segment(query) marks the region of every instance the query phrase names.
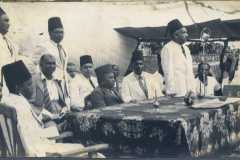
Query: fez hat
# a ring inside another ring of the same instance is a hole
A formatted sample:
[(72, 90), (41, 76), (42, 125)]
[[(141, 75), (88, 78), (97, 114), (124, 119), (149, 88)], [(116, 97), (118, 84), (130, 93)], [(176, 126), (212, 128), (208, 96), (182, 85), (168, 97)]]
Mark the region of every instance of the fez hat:
[(0, 16), (6, 14), (6, 13), (0, 6)]
[(49, 32), (54, 30), (56, 28), (63, 28), (63, 27), (60, 17), (52, 17), (48, 19), (48, 30)]
[(167, 30), (169, 34), (170, 32), (170, 35), (174, 34), (177, 30), (182, 28), (183, 27), (184, 27), (181, 22), (177, 19), (173, 19), (175, 20), (170, 21), (167, 26)]
[(133, 53), (132, 58), (133, 62), (137, 61), (138, 60), (144, 60), (142, 51), (138, 50), (135, 50)]
[(80, 57), (80, 66), (83, 66), (84, 64), (89, 63), (93, 64), (92, 57), (89, 55), (84, 55)]
[(6, 84), (8, 88), (11, 93), (16, 93), (16, 86), (21, 84), (30, 79), (31, 79), (31, 75), (29, 71), (23, 62), (21, 60), (13, 63), (8, 64), (2, 67), (2, 73), (5, 79), (6, 83)]
[(105, 64), (107, 65), (103, 65), (95, 69), (95, 72), (97, 76), (98, 82), (101, 82), (103, 80), (104, 74), (111, 73), (115, 72), (113, 70), (113, 68), (111, 64)]

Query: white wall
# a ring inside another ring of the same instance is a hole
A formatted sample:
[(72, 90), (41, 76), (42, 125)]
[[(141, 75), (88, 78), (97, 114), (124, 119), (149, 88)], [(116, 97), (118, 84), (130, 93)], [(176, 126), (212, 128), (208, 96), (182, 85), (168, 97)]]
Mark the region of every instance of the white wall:
[[(185, 24), (192, 24), (192, 22), (187, 14), (183, 2), (164, 4), (150, 5), (152, 4), (141, 4), (135, 5), (131, 4), (99, 3), (90, 3), (68, 2), (49, 2), (45, 3), (1, 3), (2, 8), (8, 13), (11, 21), (11, 32), (14, 33), (14, 39), (25, 48), (31, 48), (32, 45), (47, 36), (47, 21), (50, 16), (61, 16), (65, 30), (65, 34), (64, 43), (71, 57), (77, 62), (80, 55), (87, 53), (92, 55), (96, 64), (113, 63), (120, 65), (121, 69), (125, 70), (128, 64), (132, 52), (136, 45), (136, 41), (122, 36), (112, 29), (119, 27), (131, 26), (134, 27), (159, 26), (166, 25), (171, 19), (178, 18)], [(229, 19), (234, 18), (240, 18), (239, 14), (230, 15), (220, 11), (213, 11), (190, 3), (190, 10), (192, 15), (197, 22), (199, 22), (217, 18)], [(44, 37), (38, 34), (44, 32)], [(240, 5), (237, 1), (235, 7)], [(216, 2), (220, 4), (224, 2)]]

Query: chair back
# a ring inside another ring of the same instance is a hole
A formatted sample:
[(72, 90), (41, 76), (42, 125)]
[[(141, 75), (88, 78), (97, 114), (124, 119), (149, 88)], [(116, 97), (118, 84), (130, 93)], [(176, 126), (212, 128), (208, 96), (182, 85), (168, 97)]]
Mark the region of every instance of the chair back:
[(25, 154), (24, 148), (17, 128), (17, 117), (16, 110), (12, 107), (8, 106), (4, 104), (0, 104), (0, 156), (3, 157), (9, 157), (24, 156)]

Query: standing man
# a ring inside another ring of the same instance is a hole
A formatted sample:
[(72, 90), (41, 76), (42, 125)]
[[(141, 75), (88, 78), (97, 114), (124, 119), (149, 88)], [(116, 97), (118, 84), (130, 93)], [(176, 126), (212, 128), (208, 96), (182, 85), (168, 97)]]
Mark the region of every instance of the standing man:
[(97, 78), (93, 76), (94, 70), (92, 57), (89, 55), (84, 55), (80, 57), (80, 69), (81, 73), (78, 75), (76, 75), (76, 78), (70, 83), (70, 87), (71, 107), (73, 110), (81, 110), (85, 107), (85, 103), (84, 99), (98, 86)]
[(139, 101), (153, 98), (163, 96), (162, 91), (162, 87), (158, 87), (158, 86), (162, 86), (162, 81), (161, 81), (157, 79), (151, 74), (143, 71), (144, 67), (144, 59), (143, 55), (141, 51), (136, 50), (135, 52), (134, 50), (132, 61), (133, 59), (133, 70), (130, 74), (123, 78), (121, 94), (124, 101), (124, 102)]
[(86, 98), (86, 101), (90, 101), (91, 104), (90, 107), (88, 105), (86, 109), (94, 109), (103, 107), (107, 106), (111, 106), (116, 104), (120, 104), (124, 102), (123, 101), (119, 93), (114, 86), (115, 85), (114, 72), (111, 64), (107, 64), (97, 68), (95, 71), (96, 73), (99, 86), (100, 87), (95, 88), (93, 92)]
[[(25, 57), (19, 54), (19, 50), (18, 46), (14, 43), (12, 41), (8, 33), (9, 33), (9, 26), (10, 28), (9, 18), (5, 11), (1, 8), (0, 9), (0, 53), (0, 67), (7, 64), (12, 63), (16, 61), (21, 59), (25, 63), (27, 67), (31, 66), (31, 62), (28, 57)], [(14, 91), (12, 86), (10, 89), (10, 90), (6, 87), (5, 83), (4, 78), (1, 72), (0, 73), (0, 82), (2, 86), (3, 84), (2, 93), (3, 94), (8, 94), (9, 90), (11, 92), (13, 93)], [(13, 84), (8, 84), (9, 87), (9, 85), (11, 86)]]
[(70, 105), (69, 90), (68, 92), (69, 88), (67, 81), (67, 73), (66, 69), (67, 69), (68, 58), (68, 54), (65, 49), (61, 44), (64, 37), (64, 28), (61, 20), (60, 17), (52, 17), (48, 19), (48, 28), (49, 38), (42, 44), (37, 45), (36, 48), (36, 52), (33, 56), (41, 57), (41, 55), (46, 54), (51, 54), (55, 57), (56, 61), (56, 70), (53, 75), (55, 78), (61, 80), (61, 84), (63, 88), (65, 93), (64, 94), (66, 98), (66, 102), (69, 106)]
[(161, 60), (162, 68), (164, 73), (164, 77), (166, 85), (166, 94), (172, 96), (176, 95), (177, 96), (184, 96), (187, 92), (196, 90), (195, 89), (194, 76), (193, 70), (192, 59), (189, 48), (185, 45), (184, 44), (187, 40), (188, 34), (186, 29), (178, 19), (174, 19), (168, 23), (167, 29), (170, 35), (171, 39), (171, 41), (166, 44), (163, 48), (161, 52)]

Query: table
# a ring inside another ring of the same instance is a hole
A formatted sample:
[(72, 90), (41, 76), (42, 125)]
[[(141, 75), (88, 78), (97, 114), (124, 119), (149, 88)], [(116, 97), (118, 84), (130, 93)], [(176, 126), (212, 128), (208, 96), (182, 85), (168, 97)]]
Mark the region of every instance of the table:
[[(240, 107), (239, 98), (237, 101), (223, 104), (222, 108), (218, 103), (220, 108), (206, 109), (194, 109), (184, 105), (183, 97), (177, 98), (160, 97), (158, 100), (160, 104), (160, 108), (155, 108), (152, 100), (136, 103), (117, 105), (94, 110), (81, 112), (76, 116), (75, 123), (75, 133), (85, 144), (92, 143), (108, 143), (111, 148), (111, 154), (117, 156), (121, 155), (146, 156), (150, 157), (161, 156), (174, 156), (185, 155), (195, 157), (203, 156), (215, 153), (226, 149), (232, 147), (240, 142)], [(211, 98), (206, 98), (196, 101), (198, 105), (207, 101), (211, 101)]]

